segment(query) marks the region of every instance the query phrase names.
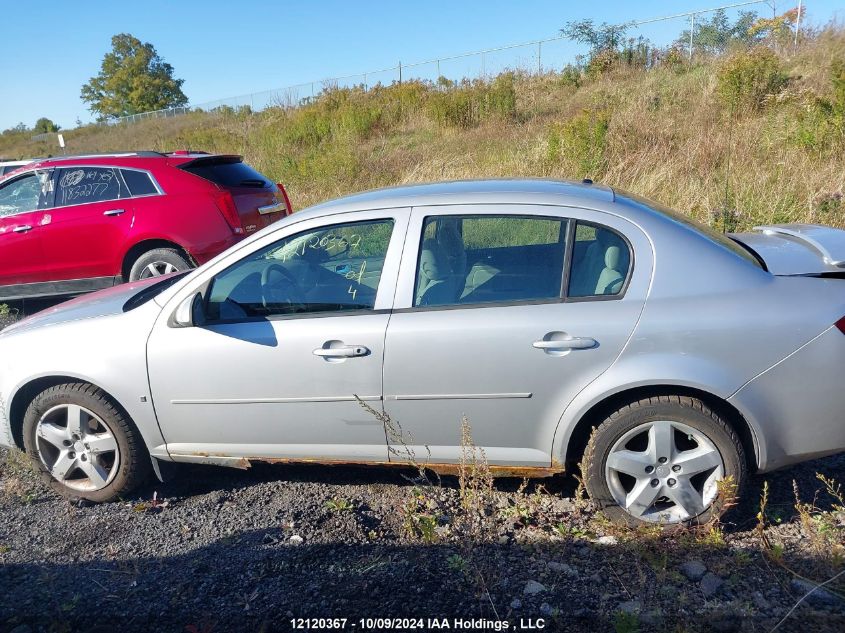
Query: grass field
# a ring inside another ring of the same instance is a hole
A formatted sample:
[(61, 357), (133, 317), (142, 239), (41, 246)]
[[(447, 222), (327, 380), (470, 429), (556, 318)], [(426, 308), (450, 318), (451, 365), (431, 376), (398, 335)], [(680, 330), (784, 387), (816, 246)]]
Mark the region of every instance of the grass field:
[[(136, 149), (172, 150), (185, 148), (237, 153), (272, 178), (286, 184), (296, 209), (354, 191), (395, 184), (483, 177), (535, 176), (574, 179), (589, 178), (655, 199), (720, 228), (741, 229), (760, 223), (803, 221), (845, 226), (845, 28), (829, 27), (806, 40), (798, 51), (771, 51), (767, 48), (688, 63), (683, 56), (668, 54), (648, 69), (618, 61), (602, 72), (584, 73), (568, 69), (533, 77), (511, 72), (483, 81), (426, 83), (412, 82), (369, 89), (330, 89), (314, 102), (294, 109), (273, 108), (254, 114), (246, 111), (204, 112), (113, 127), (89, 126), (64, 132), (69, 150), (75, 153)], [(29, 140), (28, 134), (8, 132), (0, 136), (0, 155), (10, 158), (49, 155), (56, 148)]]

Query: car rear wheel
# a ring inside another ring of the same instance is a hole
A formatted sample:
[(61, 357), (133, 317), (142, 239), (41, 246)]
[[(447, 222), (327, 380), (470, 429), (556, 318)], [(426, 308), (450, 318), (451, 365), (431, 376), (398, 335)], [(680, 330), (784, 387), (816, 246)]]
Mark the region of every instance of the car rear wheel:
[(160, 248), (147, 251), (137, 258), (130, 269), (128, 281), (135, 281), (190, 269), (192, 265), (178, 250), (169, 248)]
[(97, 502), (109, 501), (129, 492), (146, 478), (150, 470), (150, 458), (134, 425), (106, 394), (94, 386), (86, 383), (67, 383), (52, 387), (39, 394), (30, 404), (24, 416), (24, 442), (26, 451), (50, 487), (59, 494), (74, 499), (81, 498)]
[(590, 496), (611, 519), (631, 525), (644, 522), (669, 524), (705, 522), (726, 510), (726, 486), (720, 494), (719, 480), (731, 481), (737, 494), (747, 473), (741, 441), (730, 425), (698, 399), (680, 396), (660, 396), (634, 402), (615, 411), (596, 428), (590, 439), (584, 458), (584, 483)]

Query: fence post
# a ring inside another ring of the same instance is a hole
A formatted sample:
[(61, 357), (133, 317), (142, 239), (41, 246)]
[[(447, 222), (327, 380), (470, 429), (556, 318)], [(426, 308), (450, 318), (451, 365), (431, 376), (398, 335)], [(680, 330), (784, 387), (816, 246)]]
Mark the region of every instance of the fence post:
[(538, 75), (542, 75), (542, 42), (538, 42)]
[(689, 50), (689, 59), (691, 63), (693, 55), (694, 39), (695, 14), (695, 12), (690, 17), (690, 27)]

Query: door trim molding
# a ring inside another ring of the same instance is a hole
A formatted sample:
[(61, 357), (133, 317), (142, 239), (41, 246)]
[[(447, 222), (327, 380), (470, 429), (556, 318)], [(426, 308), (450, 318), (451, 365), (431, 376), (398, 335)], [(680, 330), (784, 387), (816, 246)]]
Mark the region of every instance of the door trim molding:
[(107, 288), (120, 284), (122, 280), (120, 276), (110, 276), (43, 282), (37, 282), (0, 286), (0, 300), (17, 300), (21, 299), (79, 294)]
[(357, 398), (354, 396), (339, 396), (287, 398), (245, 398), (223, 399), (181, 399), (171, 400), (170, 404), (177, 405), (187, 404), (191, 405), (204, 404), (269, 404), (292, 403), (315, 403), (338, 402), (353, 402), (359, 399), (362, 401), (382, 401), (381, 396), (370, 395), (372, 396), (361, 396)]
[(510, 393), (505, 392), (501, 393), (478, 393), (474, 394), (466, 393), (444, 394), (404, 394), (388, 396), (384, 399), (401, 400), (440, 400), (469, 399), (508, 399), (531, 398), (533, 394), (530, 392), (516, 392)]

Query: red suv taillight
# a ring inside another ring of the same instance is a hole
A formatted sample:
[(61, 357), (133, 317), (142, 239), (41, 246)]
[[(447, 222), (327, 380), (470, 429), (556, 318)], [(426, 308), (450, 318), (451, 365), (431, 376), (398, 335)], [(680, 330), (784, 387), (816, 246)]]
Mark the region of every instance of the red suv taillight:
[(845, 335), (845, 316), (844, 316), (836, 322), (835, 325), (839, 330), (841, 332)]
[(231, 228), (234, 233), (240, 235), (244, 234), (244, 230), (241, 223), (241, 219), (233, 197), (231, 193), (227, 191), (220, 191), (215, 194), (215, 202), (222, 215)]

